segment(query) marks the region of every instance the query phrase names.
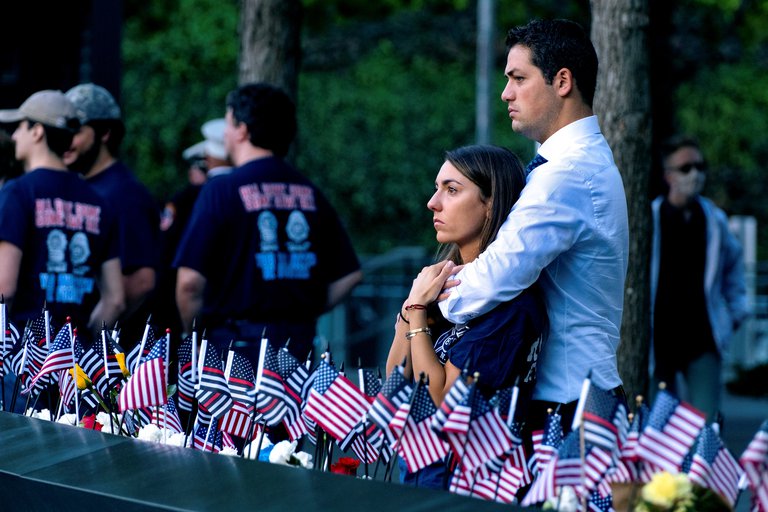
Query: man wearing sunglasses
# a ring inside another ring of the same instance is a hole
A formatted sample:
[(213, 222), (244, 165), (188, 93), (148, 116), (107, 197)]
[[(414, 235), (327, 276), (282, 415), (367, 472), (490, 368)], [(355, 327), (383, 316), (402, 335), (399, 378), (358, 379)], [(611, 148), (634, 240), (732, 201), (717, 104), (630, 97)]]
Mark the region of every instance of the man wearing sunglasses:
[(707, 166), (697, 142), (687, 137), (676, 137), (662, 144), (661, 161), (668, 192), (652, 201), (654, 231), (651, 264), (651, 293), (653, 337), (651, 359), (652, 391), (658, 390), (658, 383), (665, 382), (669, 390), (677, 393), (676, 378), (681, 373), (688, 393), (683, 398), (706, 414), (709, 422), (716, 420), (719, 408), (722, 357), (732, 334), (748, 314), (741, 246), (729, 231), (727, 216), (712, 201), (699, 195), (705, 182)]

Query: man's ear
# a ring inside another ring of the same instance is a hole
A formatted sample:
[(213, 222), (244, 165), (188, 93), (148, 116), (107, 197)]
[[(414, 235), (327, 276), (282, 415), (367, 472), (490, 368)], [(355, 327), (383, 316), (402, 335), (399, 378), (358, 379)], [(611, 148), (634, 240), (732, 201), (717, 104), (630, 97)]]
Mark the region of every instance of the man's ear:
[(570, 94), (575, 88), (575, 83), (574, 78), (571, 72), (568, 68), (561, 68), (555, 75), (553, 79), (553, 85), (558, 95), (564, 97)]
[(39, 123), (34, 123), (30, 129), (32, 133), (33, 139), (36, 142), (42, 141), (45, 136), (45, 131), (43, 125)]

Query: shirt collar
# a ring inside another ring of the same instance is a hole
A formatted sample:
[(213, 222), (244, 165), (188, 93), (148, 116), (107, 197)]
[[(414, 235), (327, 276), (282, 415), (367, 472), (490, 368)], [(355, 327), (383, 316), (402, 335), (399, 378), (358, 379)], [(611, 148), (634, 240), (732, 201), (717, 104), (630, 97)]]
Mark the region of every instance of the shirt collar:
[(547, 139), (538, 149), (538, 153), (549, 161), (555, 159), (562, 153), (563, 149), (572, 146), (574, 142), (583, 137), (601, 133), (598, 123), (597, 116), (593, 115), (575, 121), (561, 128)]

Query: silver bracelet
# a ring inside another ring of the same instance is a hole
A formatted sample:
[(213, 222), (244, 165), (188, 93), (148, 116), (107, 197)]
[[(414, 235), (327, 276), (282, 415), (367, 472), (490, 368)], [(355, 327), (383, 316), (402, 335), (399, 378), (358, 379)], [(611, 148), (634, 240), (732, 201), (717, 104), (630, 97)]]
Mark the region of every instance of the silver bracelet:
[(407, 331), (405, 335), (406, 340), (410, 341), (413, 337), (419, 333), (425, 333), (430, 336), (432, 335), (431, 330), (429, 327), (420, 327), (422, 328), (418, 328), (411, 330)]

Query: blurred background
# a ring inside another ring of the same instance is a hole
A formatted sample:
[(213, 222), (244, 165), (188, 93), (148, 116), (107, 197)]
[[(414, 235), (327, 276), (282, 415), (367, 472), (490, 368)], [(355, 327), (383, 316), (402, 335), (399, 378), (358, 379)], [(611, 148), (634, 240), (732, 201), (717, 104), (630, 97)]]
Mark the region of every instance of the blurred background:
[[(384, 364), (395, 315), (417, 271), (432, 259), (436, 246), (427, 201), (445, 149), (481, 141), (509, 147), (526, 160), (534, 154), (532, 143), (513, 133), (499, 96), (504, 82), (505, 30), (534, 18), (566, 17), (590, 27), (592, 5), (586, 0), (302, 0), (162, 0), (150, 2), (134, 0), (40, 0), (36, 2), (6, 2), (2, 7), (4, 26), (0, 34), (0, 108), (15, 108), (34, 91), (49, 88), (66, 90), (80, 82), (95, 82), (111, 90), (122, 106), (127, 129), (121, 156), (153, 193), (160, 206), (187, 183), (182, 150), (200, 140), (201, 123), (224, 114), (224, 95), (250, 74), (243, 68), (248, 49), (247, 33), (264, 29), (244, 14), (257, 3), (261, 9), (295, 8), (288, 21), (299, 37), (299, 50), (290, 56), (296, 70), (287, 81), (298, 104), (299, 135), (291, 156), (299, 169), (320, 185), (338, 210), (364, 263), (365, 281), (345, 303), (322, 319), (323, 344), (330, 343), (336, 359), (371, 366)], [(745, 243), (750, 285), (756, 313), (734, 342), (729, 378), (748, 392), (768, 394), (764, 373), (768, 351), (768, 181), (763, 176), (768, 154), (768, 89), (762, 86), (768, 64), (768, 2), (753, 0), (648, 0), (647, 30), (652, 144), (678, 131), (698, 137), (711, 166), (705, 191), (733, 218), (734, 228)], [(660, 170), (649, 164), (648, 199), (660, 193)], [(630, 87), (634, 77), (623, 77), (615, 87)]]

